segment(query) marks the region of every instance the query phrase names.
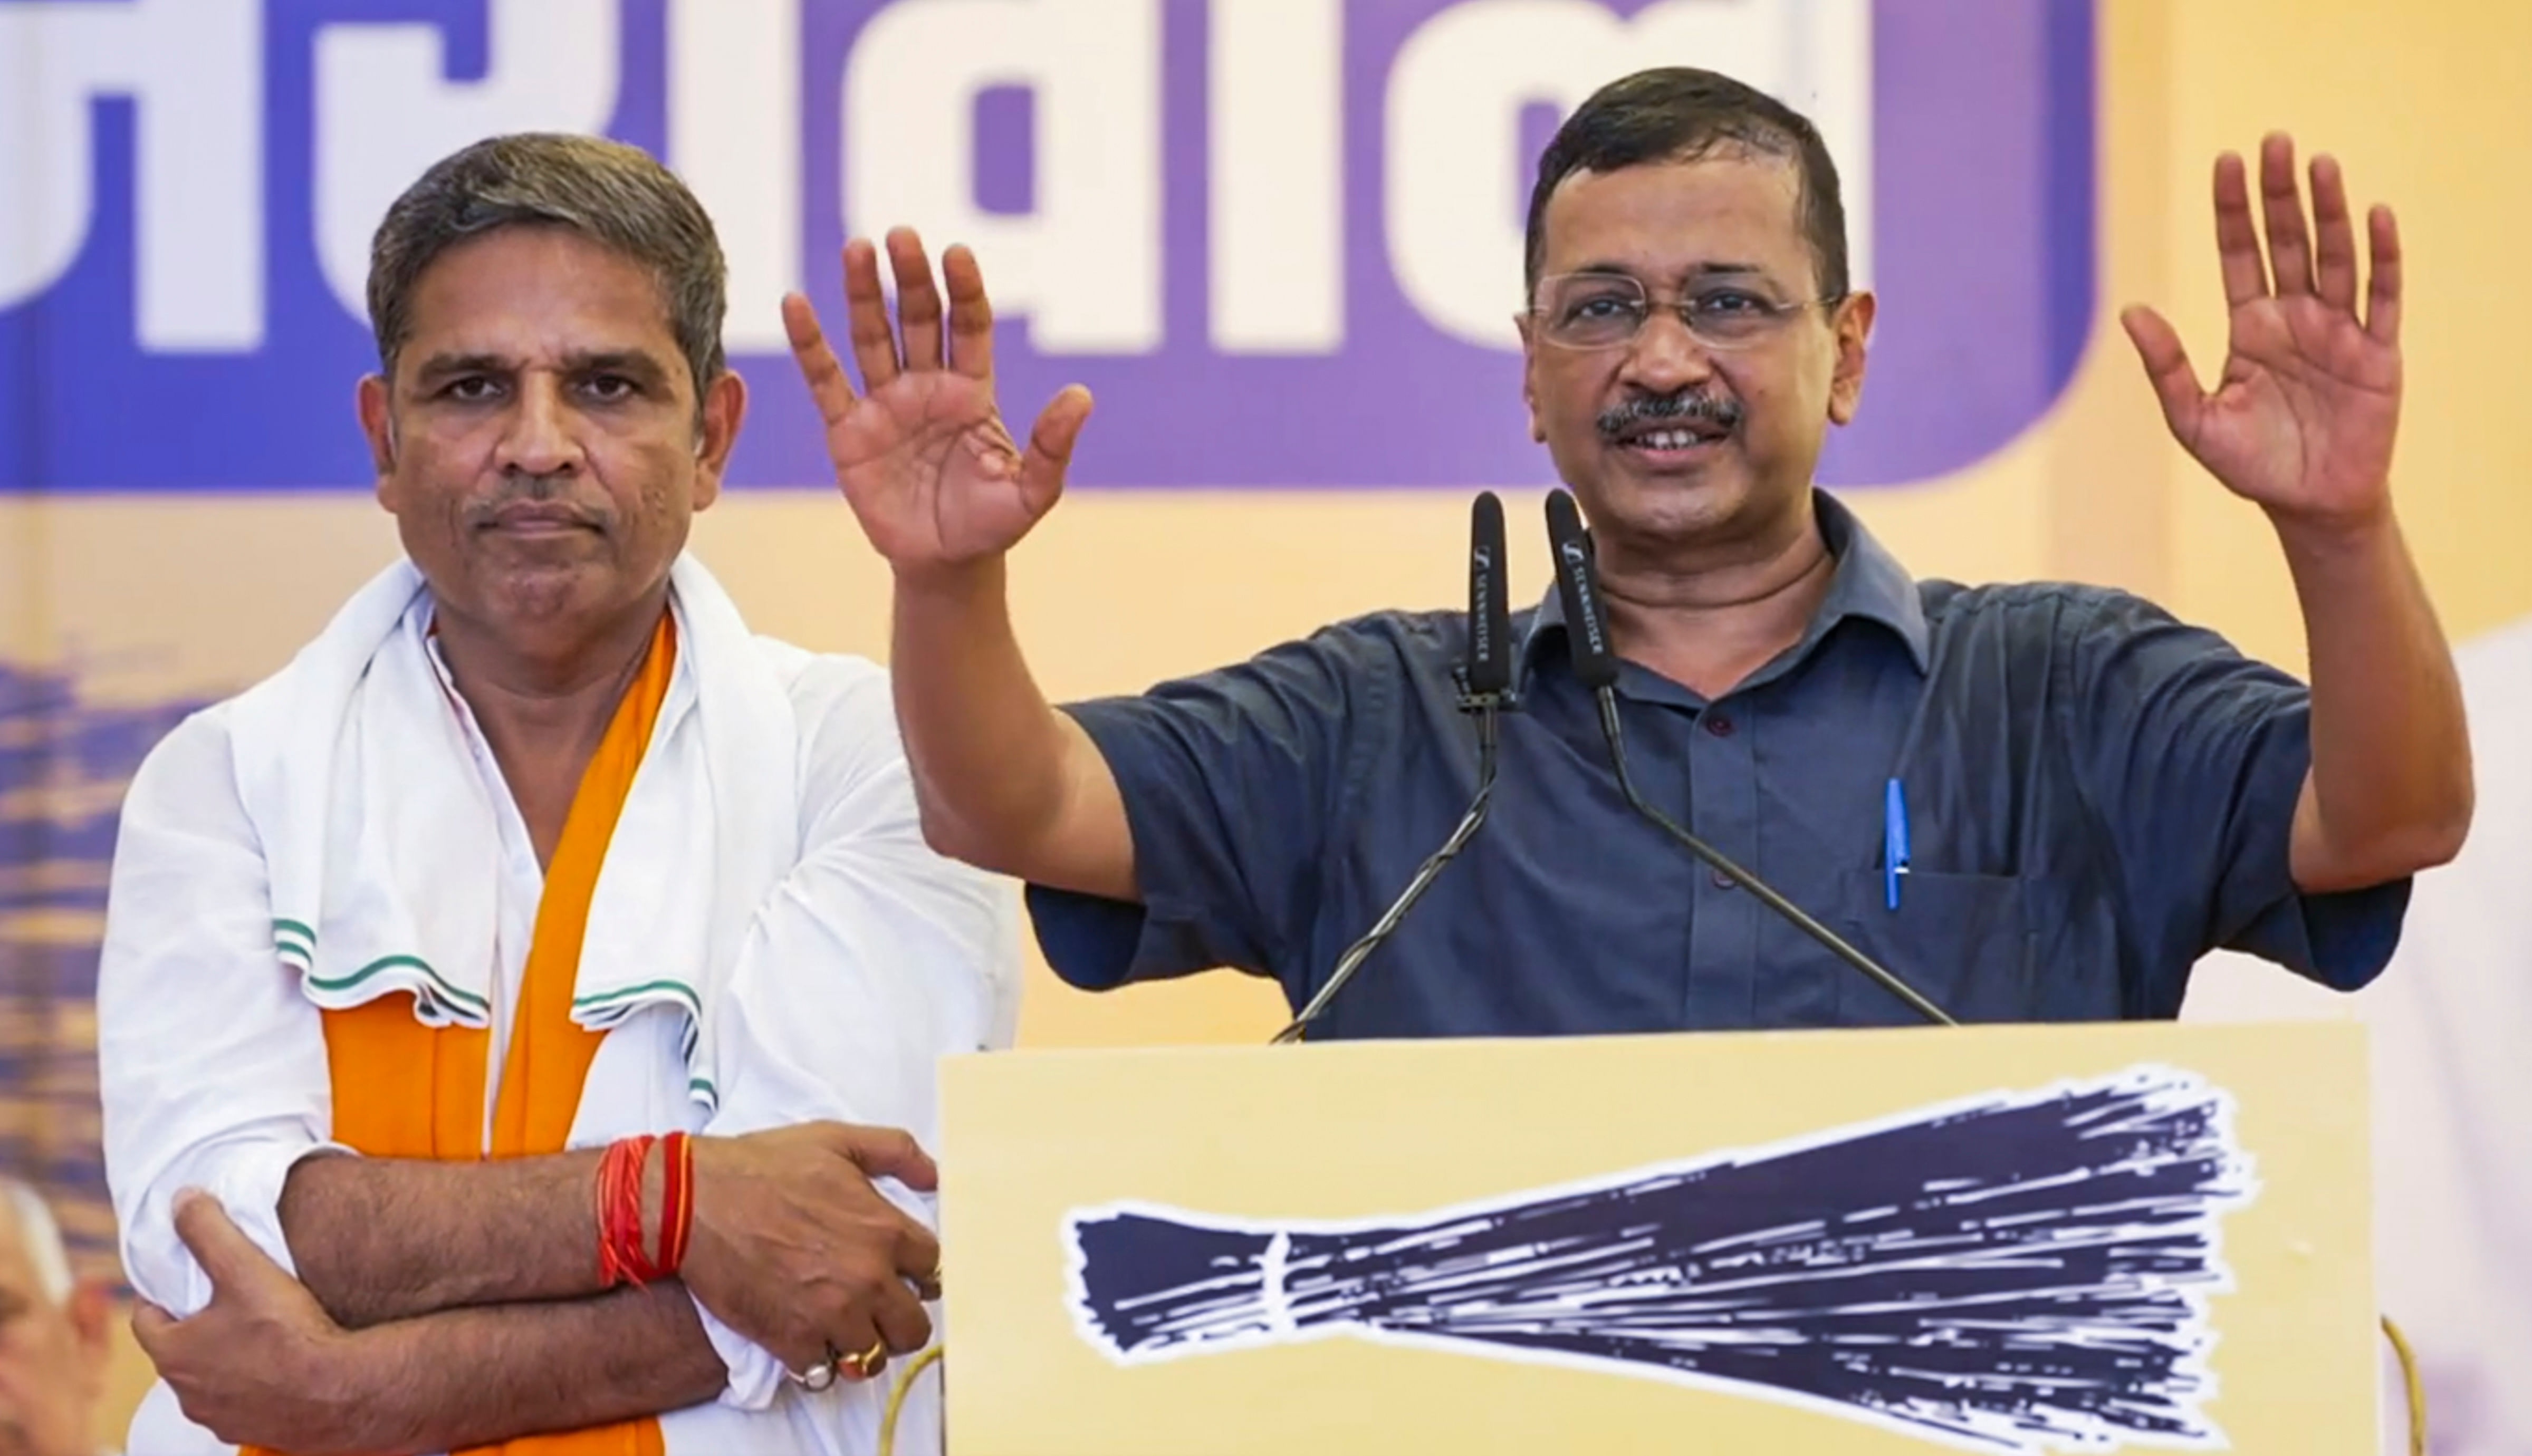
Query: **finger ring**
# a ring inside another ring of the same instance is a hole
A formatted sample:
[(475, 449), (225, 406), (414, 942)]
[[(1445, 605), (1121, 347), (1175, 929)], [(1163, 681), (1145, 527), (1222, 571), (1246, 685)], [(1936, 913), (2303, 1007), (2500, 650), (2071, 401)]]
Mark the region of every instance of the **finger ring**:
[(831, 1341), (825, 1344), (827, 1361), (804, 1372), (787, 1372), (793, 1381), (811, 1392), (822, 1391), (832, 1386), (836, 1377), (840, 1356)]
[(885, 1365), (888, 1353), (885, 1337), (875, 1340), (870, 1349), (842, 1357), (837, 1363), (839, 1369), (854, 1379), (864, 1379), (876, 1374)]

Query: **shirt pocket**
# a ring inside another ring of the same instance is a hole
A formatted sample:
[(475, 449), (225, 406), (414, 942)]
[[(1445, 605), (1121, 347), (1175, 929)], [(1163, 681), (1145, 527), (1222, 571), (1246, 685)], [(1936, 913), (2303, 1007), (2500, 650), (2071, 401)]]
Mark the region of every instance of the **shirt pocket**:
[[(2021, 1022), (2068, 1019), (2043, 1004), (2043, 944), (2056, 939), (2047, 933), (2051, 905), (2062, 905), (2065, 886), (2052, 877), (1914, 870), (1900, 877), (1900, 902), (1895, 911), (1888, 906), (1882, 869), (1849, 870), (1841, 879), (1833, 929), (1942, 1010), (1960, 1022)], [(1922, 1018), (1891, 992), (1854, 968), (1841, 966), (1843, 980), (1838, 992), (1839, 1020), (1848, 1025), (1920, 1025)]]

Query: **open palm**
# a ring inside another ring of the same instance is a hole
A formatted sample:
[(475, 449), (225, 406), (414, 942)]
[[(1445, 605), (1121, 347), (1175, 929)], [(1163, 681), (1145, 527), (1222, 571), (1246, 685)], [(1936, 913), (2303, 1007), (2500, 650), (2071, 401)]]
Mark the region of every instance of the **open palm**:
[(2268, 257), (2253, 227), (2245, 168), (2231, 153), (2217, 160), (2214, 189), (2218, 251), (2229, 312), (2228, 353), (2215, 391), (2203, 392), (2174, 329), (2151, 308), (2131, 308), (2123, 317), (2175, 438), (2228, 488), (2278, 515), (2328, 522), (2362, 521), (2386, 508), (2400, 396), (2398, 242), (2390, 211), (2377, 206), (2368, 219), (2371, 275), (2361, 318), (2357, 307), (2358, 262), (2343, 180), (2334, 161), (2323, 155), (2311, 163), (2313, 226), (2308, 234), (2288, 138), (2273, 135), (2263, 145), (2260, 174)]
[(864, 388), (857, 394), (806, 299), (793, 294), (782, 303), (786, 333), (821, 417), (839, 486), (875, 549), (900, 572), (961, 565), (997, 556), (1013, 546), (1060, 498), (1070, 452), (1091, 405), (1086, 390), (1067, 388), (1040, 415), (1025, 450), (1015, 444), (1001, 418), (994, 393), (992, 312), (976, 260), (963, 247), (948, 250), (941, 263), (949, 297), (946, 357), (942, 299), (920, 241), (910, 230), (898, 229), (887, 239), (898, 299), (893, 325), (881, 288), (877, 249), (865, 240), (849, 243), (842, 257), (851, 348)]

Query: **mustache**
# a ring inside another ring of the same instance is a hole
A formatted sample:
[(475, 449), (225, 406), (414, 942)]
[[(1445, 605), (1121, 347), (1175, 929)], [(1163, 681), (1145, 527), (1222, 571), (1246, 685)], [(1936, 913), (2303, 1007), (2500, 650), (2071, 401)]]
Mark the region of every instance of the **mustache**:
[(611, 524), (611, 514), (603, 503), (573, 498), (573, 476), (559, 474), (533, 475), (515, 474), (505, 477), (502, 487), (491, 495), (468, 505), (463, 515), (468, 525), (479, 526), (492, 523), (505, 511), (518, 506), (538, 506), (560, 509), (580, 523), (604, 529)]
[(1596, 419), (1596, 427), (1604, 439), (1615, 440), (1630, 430), (1642, 426), (1677, 420), (1698, 420), (1726, 430), (1737, 428), (1746, 414), (1745, 407), (1730, 397), (1699, 391), (1684, 391), (1665, 396), (1638, 395), (1601, 413)]

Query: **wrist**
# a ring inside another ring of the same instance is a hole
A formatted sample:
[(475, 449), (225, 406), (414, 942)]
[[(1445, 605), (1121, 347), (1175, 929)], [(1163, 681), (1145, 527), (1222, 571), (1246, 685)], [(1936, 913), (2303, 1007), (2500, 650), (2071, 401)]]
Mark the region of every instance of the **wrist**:
[(895, 596), (901, 605), (961, 609), (981, 601), (1000, 599), (1005, 589), (1007, 554), (999, 552), (985, 556), (953, 562), (892, 564)]
[(2353, 511), (2328, 512), (2296, 511), (2270, 507), (2266, 513), (2289, 559), (2329, 559), (2367, 554), (2398, 539), (2397, 520), (2387, 490), (2373, 506)]
[(319, 1340), (311, 1352), (305, 1389), (325, 1393), (325, 1430), (307, 1433), (312, 1448), (326, 1451), (386, 1451), (404, 1448), (413, 1437), (411, 1413), (400, 1408), (399, 1397), (408, 1386), (395, 1372), (406, 1356), (407, 1329), (392, 1322), (358, 1331), (340, 1331)]

